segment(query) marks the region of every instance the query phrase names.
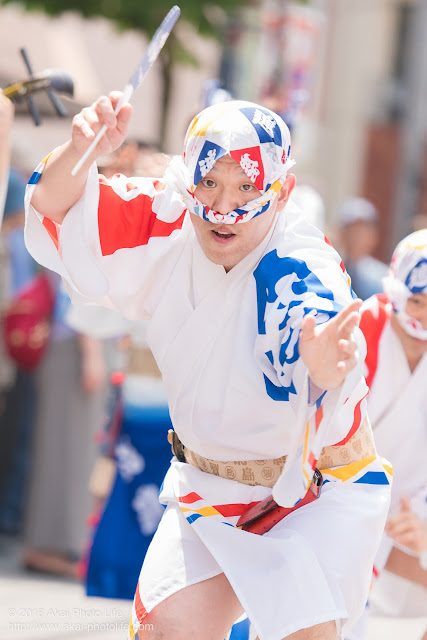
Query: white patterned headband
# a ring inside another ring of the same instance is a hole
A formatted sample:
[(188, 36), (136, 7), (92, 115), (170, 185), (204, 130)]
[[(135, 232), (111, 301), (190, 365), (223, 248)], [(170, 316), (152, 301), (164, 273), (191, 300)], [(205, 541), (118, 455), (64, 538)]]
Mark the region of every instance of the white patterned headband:
[(383, 280), (384, 290), (391, 302), (400, 324), (409, 335), (427, 341), (427, 331), (420, 322), (407, 314), (406, 308), (409, 297), (414, 295), (427, 293), (427, 229), (423, 229), (409, 235), (398, 244), (393, 254), (388, 274)]
[[(286, 178), (287, 172), (294, 163), (290, 158), (290, 134), (286, 125), (280, 117), (268, 109), (252, 103), (243, 101), (230, 101), (207, 108), (194, 118), (189, 128), (185, 139), (183, 156), (173, 158), (165, 174), (165, 180), (172, 188), (182, 195), (185, 205), (191, 212), (208, 221), (221, 224), (231, 224), (245, 222), (267, 211), (279, 192)], [(259, 197), (224, 215), (211, 209), (195, 197), (195, 191), (199, 183), (209, 172), (217, 161), (227, 154), (239, 164), (250, 180), (261, 193)]]

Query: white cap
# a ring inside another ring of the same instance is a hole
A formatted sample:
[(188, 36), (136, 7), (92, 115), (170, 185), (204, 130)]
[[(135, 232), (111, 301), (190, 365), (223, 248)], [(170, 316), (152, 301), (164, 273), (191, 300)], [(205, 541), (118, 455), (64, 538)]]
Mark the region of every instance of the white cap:
[(337, 224), (342, 227), (360, 221), (374, 223), (378, 222), (378, 213), (376, 207), (367, 199), (359, 197), (349, 197), (342, 202), (337, 211)]

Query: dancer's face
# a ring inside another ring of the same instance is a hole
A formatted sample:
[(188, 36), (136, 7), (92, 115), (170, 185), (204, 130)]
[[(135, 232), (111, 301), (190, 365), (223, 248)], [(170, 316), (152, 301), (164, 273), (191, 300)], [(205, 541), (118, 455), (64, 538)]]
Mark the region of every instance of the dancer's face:
[[(427, 351), (427, 341), (410, 335), (399, 322), (395, 314), (391, 314), (391, 323), (394, 330), (398, 337), (407, 357), (418, 358), (422, 357)], [(409, 297), (407, 302), (406, 309), (407, 314), (421, 323), (424, 329), (427, 329), (427, 293), (422, 294), (416, 294)]]
[[(230, 270), (259, 245), (268, 233), (273, 222), (276, 212), (283, 209), (295, 184), (295, 179), (294, 175), (289, 175), (277, 197), (268, 210), (246, 222), (238, 224), (217, 224), (207, 221), (192, 213), (191, 217), (197, 239), (207, 258), (216, 264), (223, 265), (226, 271)], [(215, 164), (211, 170), (200, 182), (195, 191), (195, 195), (199, 201), (211, 209), (224, 215), (238, 208), (259, 197), (261, 193), (253, 184), (238, 163), (229, 156), (223, 156)]]
[(413, 295), (408, 298), (406, 309), (406, 313), (421, 323), (424, 329), (427, 329), (427, 293), (422, 293)]

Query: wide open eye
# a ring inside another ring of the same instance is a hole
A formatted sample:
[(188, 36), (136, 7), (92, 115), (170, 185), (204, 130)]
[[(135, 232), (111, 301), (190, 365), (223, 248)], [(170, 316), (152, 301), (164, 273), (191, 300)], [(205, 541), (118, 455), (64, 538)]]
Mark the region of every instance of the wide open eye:
[(249, 192), (252, 190), (256, 189), (255, 185), (254, 185), (251, 183), (246, 183), (240, 186), (240, 190), (244, 191), (245, 192)]
[(215, 182), (211, 179), (202, 179), (201, 182), (203, 185), (204, 186), (208, 188), (213, 188), (217, 186)]

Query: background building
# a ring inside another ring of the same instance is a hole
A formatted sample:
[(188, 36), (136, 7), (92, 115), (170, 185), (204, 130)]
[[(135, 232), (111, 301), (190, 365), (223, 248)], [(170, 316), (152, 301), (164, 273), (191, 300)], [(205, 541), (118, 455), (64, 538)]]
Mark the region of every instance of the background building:
[[(33, 96), (35, 101), (41, 108), (44, 123), (39, 127), (34, 126), (25, 103), (16, 110), (18, 114), (13, 132), (14, 153), (31, 168), (55, 146), (65, 141), (69, 135), (71, 116), (102, 94), (123, 88), (144, 52), (147, 42), (140, 33), (129, 31), (119, 33), (111, 23), (103, 19), (85, 20), (75, 14), (64, 14), (57, 18), (51, 18), (39, 13), (25, 13), (17, 5), (0, 8), (0, 87), (28, 76), (18, 49), (26, 47), (35, 71), (53, 67), (66, 69), (72, 76), (75, 84), (75, 101), (63, 100), (68, 107), (70, 118), (59, 120), (47, 100), (41, 94)], [(180, 21), (176, 28), (180, 37), (191, 41), (192, 50), (199, 61), (199, 67), (176, 65), (171, 90), (171, 102), (173, 106), (168, 118), (164, 149), (172, 153), (179, 153), (188, 123), (195, 113), (202, 108), (202, 90), (205, 79), (218, 76), (219, 60), (219, 45), (215, 40), (200, 38), (191, 27)], [(144, 81), (143, 87), (135, 93), (132, 102), (135, 109), (129, 135), (151, 143), (158, 143), (161, 138), (160, 126), (161, 118), (160, 111), (162, 84), (161, 68), (158, 60)]]
[[(203, 87), (206, 79), (219, 77), (223, 85), (234, 97), (259, 101), (289, 117), (293, 125), (293, 152), (297, 160), (296, 172), (299, 181), (314, 186), (325, 200), (328, 230), (334, 226), (337, 205), (347, 196), (359, 195), (371, 198), (380, 212), (381, 240), (377, 255), (387, 262), (395, 243), (415, 226), (427, 224), (414, 218), (427, 212), (427, 182), (425, 155), (425, 119), (427, 96), (427, 0), (315, 0), (303, 3), (287, 0), (259, 0), (238, 15), (226, 16), (219, 7), (214, 19), (224, 22), (224, 43), (200, 37), (181, 17), (176, 33), (191, 48), (199, 62), (199, 67), (176, 65), (171, 82), (171, 106), (164, 135), (164, 149), (179, 154), (184, 133), (191, 117), (203, 106)], [(26, 46), (36, 71), (48, 67), (62, 67), (71, 73), (75, 82), (75, 102), (70, 104), (70, 115), (102, 93), (122, 88), (145, 47), (146, 41), (138, 32), (119, 33), (104, 19), (84, 20), (71, 13), (54, 19), (35, 13), (24, 13), (16, 5), (0, 8), (0, 85), (25, 77), (24, 66), (17, 52), (20, 46)], [(36, 129), (27, 115), (20, 115), (14, 129), (15, 150), (30, 168), (68, 135), (69, 122), (46, 116), (44, 125)], [(162, 77), (158, 61), (133, 99), (135, 110), (130, 135), (152, 143), (160, 141)]]
[(230, 26), (227, 64), (223, 65), (225, 86), (237, 96), (263, 101), (278, 111), (290, 109), (294, 123), (293, 152), (297, 160), (295, 170), (299, 181), (306, 182), (318, 189), (325, 201), (328, 229), (334, 226), (337, 206), (346, 196), (366, 196), (374, 202), (380, 212), (381, 240), (377, 255), (388, 262), (394, 245), (416, 225), (426, 226), (426, 222), (414, 218), (427, 212), (425, 161), (425, 116), (427, 104), (427, 2), (422, 0), (314, 0), (303, 4), (284, 0), (264, 0), (257, 11), (246, 12), (239, 28), (233, 20)]

